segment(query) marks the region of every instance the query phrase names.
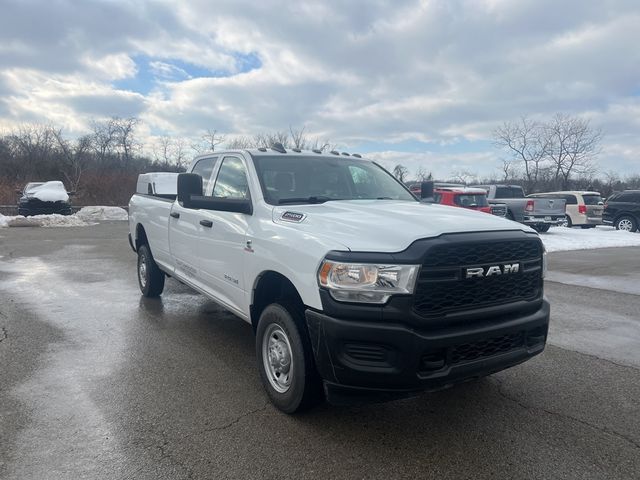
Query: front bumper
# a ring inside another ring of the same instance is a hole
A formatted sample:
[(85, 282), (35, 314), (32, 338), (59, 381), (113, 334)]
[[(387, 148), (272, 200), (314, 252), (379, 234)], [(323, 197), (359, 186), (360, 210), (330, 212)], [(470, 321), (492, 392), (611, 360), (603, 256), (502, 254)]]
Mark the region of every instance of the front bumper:
[(70, 204), (66, 202), (45, 202), (32, 200), (27, 202), (20, 202), (18, 205), (18, 214), (24, 216), (29, 216), (53, 214), (68, 215), (72, 215), (72, 208)]
[(325, 391), (330, 402), (336, 404), (348, 404), (357, 401), (381, 400), (411, 395), (417, 392), (439, 390), (458, 383), (485, 376), (523, 362), (543, 351), (546, 343), (550, 310), (548, 302), (543, 301), (539, 309), (519, 314), (515, 313), (507, 320), (496, 324), (488, 320), (423, 332), (401, 324), (335, 318), (313, 310), (306, 310), (306, 319), (313, 348), (317, 368), (325, 383)]

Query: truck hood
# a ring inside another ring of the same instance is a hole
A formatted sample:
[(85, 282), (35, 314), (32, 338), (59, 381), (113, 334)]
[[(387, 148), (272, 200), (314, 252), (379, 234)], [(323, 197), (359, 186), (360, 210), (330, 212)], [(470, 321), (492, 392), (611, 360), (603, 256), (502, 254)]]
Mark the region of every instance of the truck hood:
[(370, 200), (351, 200), (347, 201), (334, 201), (313, 205), (294, 205), (273, 207), (273, 222), (296, 228), (311, 235), (331, 236), (334, 240), (343, 244), (353, 251), (376, 252), (396, 252), (404, 250), (417, 239), (436, 237), (445, 233), (517, 230), (533, 232), (530, 228), (512, 221), (489, 214), (455, 207), (404, 201)]

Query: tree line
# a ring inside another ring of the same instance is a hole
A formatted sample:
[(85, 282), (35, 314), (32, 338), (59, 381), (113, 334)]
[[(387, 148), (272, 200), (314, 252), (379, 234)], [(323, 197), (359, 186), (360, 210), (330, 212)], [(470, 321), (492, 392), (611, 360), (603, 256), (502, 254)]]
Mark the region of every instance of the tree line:
[[(311, 137), (303, 128), (250, 135), (228, 137), (211, 128), (194, 141), (170, 136), (155, 137), (152, 143), (143, 147), (139, 133), (140, 119), (134, 118), (113, 118), (91, 122), (88, 133), (69, 139), (60, 128), (44, 124), (23, 124), (0, 136), (0, 204), (13, 204), (16, 200), (15, 190), (30, 181), (62, 180), (69, 190), (77, 191), (76, 204), (125, 205), (134, 191), (138, 174), (151, 171), (183, 171), (195, 154), (218, 150), (222, 146), (233, 149), (268, 147), (277, 141), (287, 148), (330, 150), (336, 149), (329, 141)], [(465, 184), (482, 183), (506, 183), (522, 185), (528, 193), (565, 189), (596, 190), (607, 196), (613, 191), (640, 187), (640, 175), (632, 175), (622, 178), (614, 171), (597, 174), (596, 159), (601, 150), (602, 131), (593, 128), (587, 120), (558, 113), (547, 122), (523, 117), (513, 122), (506, 122), (493, 132), (494, 145), (506, 154), (498, 174), (483, 178), (464, 170), (456, 171), (442, 181)], [(434, 179), (432, 173), (423, 165), (412, 175), (405, 166), (398, 164), (391, 171), (401, 181)]]
[(105, 205), (126, 205), (135, 188), (138, 174), (153, 171), (183, 171), (195, 155), (217, 150), (223, 144), (228, 148), (248, 148), (267, 147), (278, 141), (288, 148), (328, 150), (333, 147), (326, 141), (311, 138), (303, 128), (248, 136), (237, 136), (228, 139), (215, 130), (208, 130), (199, 138), (194, 141), (168, 136), (160, 136), (144, 148), (139, 135), (140, 120), (134, 117), (128, 118), (114, 117), (106, 120), (91, 122), (90, 131), (73, 139), (66, 137), (62, 129), (46, 124), (24, 124), (7, 133), (0, 136), (0, 204), (15, 204), (17, 196), (15, 190), (20, 189), (29, 181), (62, 180), (68, 190), (77, 192), (73, 202), (82, 205), (98, 204)]
[[(632, 174), (622, 178), (616, 171), (598, 172), (597, 163), (597, 156), (601, 153), (602, 131), (592, 127), (588, 119), (559, 113), (547, 121), (531, 119), (525, 116), (515, 121), (504, 123), (493, 131), (493, 145), (507, 155), (501, 161), (500, 172), (490, 176), (481, 177), (474, 173), (466, 170), (455, 171), (447, 178), (439, 179), (443, 182), (468, 185), (477, 184), (494, 184), (498, 183), (520, 185), (529, 193), (564, 190), (593, 190), (608, 196), (614, 191), (640, 188), (640, 174)], [(411, 180), (419, 181), (433, 179), (432, 174), (420, 167), (413, 177), (405, 166), (398, 163), (391, 172), (400, 180), (405, 182)]]

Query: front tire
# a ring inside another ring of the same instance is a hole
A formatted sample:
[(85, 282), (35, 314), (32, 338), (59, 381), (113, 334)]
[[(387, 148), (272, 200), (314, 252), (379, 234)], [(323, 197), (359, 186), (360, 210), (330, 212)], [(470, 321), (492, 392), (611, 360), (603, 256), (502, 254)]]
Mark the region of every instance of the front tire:
[(299, 412), (309, 408), (322, 400), (322, 385), (314, 364), (312, 349), (304, 325), (304, 316), (302, 309), (288, 303), (273, 303), (265, 308), (260, 316), (256, 332), (256, 353), (260, 377), (270, 399), (277, 408), (288, 414)]
[(622, 216), (615, 221), (615, 228), (618, 230), (633, 232), (637, 231), (638, 227), (636, 220), (632, 217), (628, 216)]
[(154, 260), (148, 245), (144, 244), (138, 248), (138, 252), (137, 273), (139, 286), (142, 293), (145, 297), (158, 297), (163, 291), (165, 280), (165, 276)]

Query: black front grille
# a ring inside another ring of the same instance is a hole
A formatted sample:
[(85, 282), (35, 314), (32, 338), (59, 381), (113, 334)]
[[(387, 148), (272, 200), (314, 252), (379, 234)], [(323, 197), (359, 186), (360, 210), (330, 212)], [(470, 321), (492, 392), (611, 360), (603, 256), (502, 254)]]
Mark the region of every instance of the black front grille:
[(423, 267), (468, 266), (491, 264), (497, 262), (505, 262), (519, 260), (536, 259), (541, 257), (541, 243), (537, 240), (519, 240), (515, 241), (504, 241), (458, 244), (454, 243), (435, 246), (428, 251), (428, 255), (423, 262)]
[(524, 332), (516, 332), (470, 343), (460, 344), (452, 348), (451, 353), (451, 364), (457, 364), (472, 361), (481, 358), (490, 357), (511, 351), (524, 346)]
[[(519, 301), (531, 301), (542, 295), (542, 248), (539, 239), (522, 240), (456, 244), (452, 243), (438, 245), (428, 250), (418, 280), (414, 297), (414, 311), (422, 317), (441, 316), (450, 313), (497, 305), (501, 305)], [(509, 265), (518, 265), (518, 273), (502, 273), (489, 276), (466, 278), (466, 268), (472, 268)]]

